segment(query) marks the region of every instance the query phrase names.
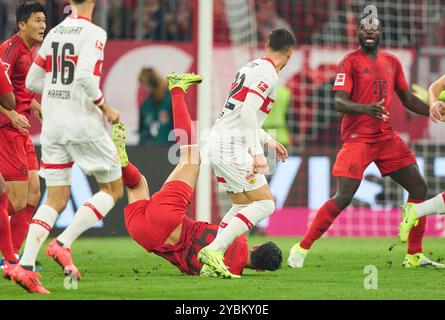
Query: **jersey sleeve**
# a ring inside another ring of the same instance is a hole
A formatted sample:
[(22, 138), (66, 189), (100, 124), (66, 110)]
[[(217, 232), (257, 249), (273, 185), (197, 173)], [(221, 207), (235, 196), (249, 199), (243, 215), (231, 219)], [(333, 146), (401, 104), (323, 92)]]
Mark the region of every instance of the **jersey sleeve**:
[(335, 82), (333, 87), (333, 91), (345, 91), (349, 93), (351, 93), (353, 86), (353, 76), (354, 78), (351, 60), (351, 58), (347, 57), (342, 60), (342, 61), (337, 68), (337, 72)]
[(106, 45), (107, 37), (105, 30), (99, 30), (101, 31), (96, 33), (91, 32), (87, 37), (84, 44), (83, 44), (80, 52), (75, 75), (75, 79), (80, 83), (89, 99), (96, 105), (99, 106), (104, 102), (103, 94), (99, 87), (97, 79), (100, 75), (103, 62), (105, 43)]
[(26, 87), (30, 90), (36, 93), (41, 94), (43, 92), (46, 68), (46, 53), (45, 49), (46, 43), (44, 42), (37, 56), (29, 70), (26, 79)]
[[(14, 71), (17, 58), (17, 52), (14, 48), (8, 47), (3, 53), (0, 57), (3, 63), (6, 70), (7, 74), (11, 77)], [(17, 48), (17, 47), (18, 46), (14, 47)]]
[[(249, 88), (248, 93), (249, 94), (254, 94), (261, 98), (264, 102), (268, 96), (272, 93), (277, 84), (278, 80), (276, 77), (270, 76), (269, 77), (265, 77), (257, 80), (252, 83)], [(258, 108), (258, 110), (261, 106), (261, 104)]]
[(1, 59), (0, 60), (0, 95), (4, 95), (8, 93), (13, 91), (13, 89), (9, 76), (3, 63)]
[(395, 71), (394, 78), (395, 84), (394, 86), (396, 91), (403, 91), (409, 88), (409, 85), (406, 79), (400, 60), (396, 59), (395, 62)]

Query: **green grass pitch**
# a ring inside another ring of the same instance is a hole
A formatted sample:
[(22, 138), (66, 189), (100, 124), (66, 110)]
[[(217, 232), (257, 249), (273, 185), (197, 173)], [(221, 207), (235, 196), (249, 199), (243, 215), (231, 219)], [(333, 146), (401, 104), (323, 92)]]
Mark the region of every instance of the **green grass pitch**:
[[(241, 279), (224, 280), (220, 279), (207, 279), (182, 274), (173, 266), (154, 254), (148, 254), (129, 238), (83, 238), (74, 243), (73, 257), (83, 275), (77, 290), (65, 290), (64, 285), (64, 277), (59, 266), (42, 254), (38, 256), (43, 268), (41, 281), (53, 294), (45, 296), (26, 293), (22, 288), (5, 280), (0, 280), (0, 299), (137, 299), (167, 299), (184, 300), (203, 299), (207, 300), (242, 299), (254, 300), (291, 299), (445, 299), (445, 270), (421, 269), (403, 269), (401, 265), (405, 252), (405, 245), (400, 244), (389, 250), (397, 240), (393, 238), (324, 238), (316, 243), (306, 261), (305, 268), (297, 270), (288, 268), (286, 263), (289, 250), (296, 238), (271, 238), (282, 248), (284, 257), (282, 268), (276, 272), (258, 273), (252, 270), (247, 270)], [(445, 239), (435, 238), (427, 238), (424, 242), (425, 253), (435, 260), (442, 260), (445, 255)], [(368, 290), (364, 289), (364, 267), (371, 264), (377, 267), (378, 290)], [(250, 237), (249, 244), (260, 243), (270, 238)]]

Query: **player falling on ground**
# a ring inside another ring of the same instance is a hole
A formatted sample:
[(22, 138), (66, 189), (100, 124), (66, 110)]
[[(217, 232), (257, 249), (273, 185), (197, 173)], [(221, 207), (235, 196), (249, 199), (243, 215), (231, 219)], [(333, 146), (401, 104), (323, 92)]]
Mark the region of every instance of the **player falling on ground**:
[(226, 191), (232, 203), (232, 207), (225, 215), (222, 220), (215, 240), (202, 250), (198, 255), (201, 262), (209, 266), (217, 273), (228, 273), (227, 269), (223, 262), (223, 255), (230, 243), (237, 237), (245, 233), (263, 219), (269, 216), (274, 212), (275, 204), (265, 176), (269, 170), (267, 161), (264, 155), (262, 145), (266, 144), (271, 149), (275, 151), (279, 160), (284, 161), (288, 158), (286, 149), (271, 137), (261, 128), (274, 102), (278, 80), (278, 72), (283, 69), (292, 55), (295, 42), (293, 35), (285, 29), (278, 29), (271, 32), (266, 45), (266, 56), (252, 61), (243, 66), (237, 74), (234, 81), (223, 111), (216, 121), (209, 140), (210, 152), (210, 159), (221, 190)]
[(119, 122), (119, 113), (105, 102), (99, 86), (101, 69), (104, 56), (104, 48), (107, 36), (105, 31), (91, 22), (95, 1), (91, 0), (74, 0), (70, 3), (75, 7), (76, 14), (68, 17), (49, 32), (26, 80), (27, 86), (36, 92), (42, 94), (42, 106), (43, 124), (41, 137), (42, 149), (41, 167), (48, 189), (48, 197), (44, 205), (39, 208), (31, 223), (23, 255), (19, 264), (5, 271), (5, 275), (32, 292), (47, 293), (38, 281), (37, 274), (32, 272), (40, 248), (60, 214), (65, 208), (70, 195), (71, 173), (74, 162), (88, 175), (94, 175), (101, 190), (77, 210), (73, 222), (55, 239), (46, 248), (45, 253), (53, 259), (63, 268), (64, 272), (80, 280), (80, 274), (71, 257), (71, 246), (74, 240), (105, 217), (123, 195), (122, 174), (116, 149), (103, 124), (103, 116), (110, 122), (115, 123)]
[[(129, 204), (125, 209), (125, 225), (131, 237), (145, 249), (166, 259), (184, 273), (195, 275), (201, 272), (201, 276), (218, 276), (212, 270), (198, 261), (197, 255), (200, 250), (214, 239), (217, 233), (218, 225), (195, 221), (188, 217), (187, 213), (199, 173), (200, 161), (200, 155), (194, 128), (185, 101), (185, 93), (190, 86), (201, 82), (202, 78), (198, 75), (188, 74), (169, 74), (168, 79), (168, 84), (171, 91), (174, 125), (175, 131), (180, 148), (180, 162), (167, 179), (161, 190), (150, 197), (147, 182), (133, 165), (129, 163), (125, 150), (123, 127), (114, 127), (113, 138), (117, 147), (122, 167), (124, 183), (127, 187)], [(231, 273), (218, 274), (223, 277), (238, 277), (245, 267), (260, 270), (276, 270), (280, 267), (282, 259), (281, 251), (272, 241), (249, 250), (246, 236), (235, 238), (228, 248), (225, 254), (225, 261)]]
[[(395, 93), (399, 96), (405, 107), (415, 113), (429, 116), (429, 107), (411, 92), (398, 58), (384, 51), (379, 50), (379, 45), (382, 35), (382, 28), (379, 20), (374, 18), (371, 23), (364, 19), (360, 20), (357, 33), (360, 47), (345, 57), (339, 65), (334, 87), (337, 112), (344, 113), (341, 132), (343, 144), (333, 168), (333, 176), (337, 177), (337, 193), (320, 208), (302, 241), (292, 247), (288, 261), (289, 267), (302, 268), (307, 253), (315, 241), (325, 233), (337, 217), (351, 202), (355, 193), (360, 185), (363, 173), (370, 163), (374, 162), (383, 176), (389, 176), (396, 182), (409, 192), (408, 203), (417, 203), (426, 200), (427, 185), (420, 173), (413, 153), (393, 130), (389, 124), (390, 106)], [(408, 252), (403, 263), (404, 267), (433, 267), (440, 268), (445, 266), (434, 262), (422, 255), (422, 240), (425, 229), (426, 219), (422, 218), (417, 226), (410, 233), (408, 244)]]
[[(10, 224), (8, 212), (8, 199), (7, 186), (0, 172), (0, 251), (5, 259), (4, 264), (8, 267), (12, 264), (18, 263), (17, 257), (14, 254), (13, 244), (12, 242)], [(13, 94), (13, 88), (5, 67), (1, 59), (0, 60), (0, 105), (7, 110), (14, 110), (16, 106), (15, 102), (15, 98)]]
[[(402, 212), (403, 216), (402, 221), (399, 226), (399, 234), (401, 242), (406, 242), (409, 234), (413, 228), (417, 226), (424, 217), (435, 214), (445, 214), (445, 192), (437, 195), (433, 198), (418, 204), (409, 203), (402, 205)], [(445, 102), (440, 100), (439, 99), (441, 93), (445, 88), (445, 75), (444, 75), (433, 83), (429, 88), (430, 117), (433, 122), (443, 121), (444, 119), (441, 113), (445, 110)]]
[(29, 127), (29, 118), (33, 109), (35, 116), (40, 117), (40, 105), (34, 98), (34, 93), (27, 89), (25, 85), (25, 80), (35, 56), (35, 48), (42, 43), (46, 28), (45, 9), (41, 4), (35, 1), (28, 1), (20, 4), (16, 10), (16, 20), (18, 32), (0, 46), (0, 57), (4, 62), (13, 86), (16, 103), (16, 109), (10, 111), (0, 108), (0, 141), (3, 145), (0, 149), (0, 171), (7, 182), (10, 202), (9, 209), (12, 238), (14, 249), (17, 256), (28, 231), (30, 223), (36, 207), (40, 199), (40, 186), (38, 174), (38, 163), (33, 143), (27, 131)]

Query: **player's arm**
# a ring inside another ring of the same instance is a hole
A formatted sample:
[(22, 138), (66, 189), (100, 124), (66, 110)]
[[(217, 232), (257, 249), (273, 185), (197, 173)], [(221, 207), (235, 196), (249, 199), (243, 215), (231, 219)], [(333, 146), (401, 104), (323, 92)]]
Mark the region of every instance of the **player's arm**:
[(259, 131), (257, 113), (261, 106), (264, 102), (263, 98), (257, 95), (258, 94), (248, 93), (241, 109), (241, 118), (243, 125), (244, 131), (244, 135), (246, 139), (247, 144), (251, 152), (254, 162), (253, 169), (254, 173), (261, 173), (266, 174), (268, 171), (268, 165), (261, 144), (259, 137)]
[(433, 121), (436, 122), (440, 120), (441, 120), (441, 114), (440, 110), (444, 108), (445, 108), (445, 104), (444, 102), (439, 100), (440, 93), (444, 90), (445, 90), (445, 75), (443, 75), (443, 76), (431, 84), (428, 91), (429, 95), (430, 112), (430, 116)]
[(0, 59), (0, 105), (4, 108), (8, 110), (14, 110), (16, 106), (15, 99), (13, 92), (13, 88), (8, 74), (3, 64)]
[(353, 67), (353, 58), (350, 56), (346, 56), (340, 63), (338, 67), (335, 82), (332, 90), (335, 92), (335, 107), (338, 112), (345, 114), (352, 115), (365, 114), (380, 120), (387, 118), (389, 114), (383, 106), (384, 100), (379, 101), (372, 104), (360, 104), (350, 100), (351, 92), (353, 92), (355, 71)]
[(389, 114), (386, 110), (383, 105), (384, 99), (375, 103), (371, 104), (360, 104), (349, 100), (350, 93), (346, 91), (336, 91), (335, 96), (335, 106), (337, 111), (342, 113), (351, 115), (364, 114), (371, 116), (380, 120), (387, 118)]
[(27, 132), (28, 130), (31, 126), (27, 118), (24, 116), (18, 113), (14, 110), (8, 110), (0, 106), (0, 113), (2, 113), (6, 115), (10, 120), (13, 126), (18, 129)]
[(430, 110), (429, 106), (425, 102), (420, 99), (408, 88), (408, 89), (396, 91), (400, 99), (405, 107), (409, 110), (417, 114), (422, 115), (429, 116), (430, 114)]
[(34, 99), (33, 99), (31, 103), (31, 107), (36, 118), (41, 122), (42, 122), (42, 115), (41, 106), (39, 102)]
[(269, 149), (274, 150), (275, 150), (276, 154), (278, 160), (285, 162), (288, 158), (288, 153), (286, 148), (280, 143), (271, 137), (265, 130), (261, 128), (259, 132), (259, 138), (262, 145), (267, 145)]
[(103, 56), (103, 52), (107, 38), (104, 30), (98, 35), (89, 35), (82, 47), (80, 52), (75, 74), (75, 79), (82, 88), (89, 99), (99, 108), (103, 111), (104, 115), (109, 122), (115, 123), (119, 122), (119, 112), (110, 106), (105, 100), (102, 92), (97, 81), (97, 77), (99, 77)]
[(394, 78), (394, 87), (396, 92), (403, 104), (405, 108), (417, 114), (429, 116), (429, 106), (415, 95), (410, 89), (403, 70), (401, 63), (398, 59), (395, 59), (394, 64), (394, 71), (395, 69)]
[(45, 76), (45, 72), (46, 62), (40, 53), (33, 63), (28, 72), (26, 79), (26, 87), (30, 90), (40, 95), (43, 93)]

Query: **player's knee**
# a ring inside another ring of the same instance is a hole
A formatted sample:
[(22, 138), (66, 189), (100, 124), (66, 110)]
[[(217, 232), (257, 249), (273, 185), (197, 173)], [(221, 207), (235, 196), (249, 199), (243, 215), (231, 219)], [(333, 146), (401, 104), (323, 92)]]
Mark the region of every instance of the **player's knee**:
[(110, 195), (113, 199), (115, 203), (119, 201), (123, 196), (123, 191), (124, 193), (123, 187), (122, 180), (121, 180), (110, 183), (102, 185), (101, 186), (101, 191), (102, 191)]
[(352, 201), (353, 197), (352, 195), (340, 193), (338, 193), (334, 196), (334, 200), (339, 209), (343, 209), (350, 205)]
[(10, 199), (9, 199), (13, 207), (15, 212), (21, 211), (22, 209), (26, 208), (27, 204), (27, 198), (26, 194), (25, 194), (18, 197), (10, 197)]
[(27, 201), (28, 203), (33, 205), (37, 205), (40, 199), (41, 195), (41, 193), (39, 189), (37, 188), (33, 190), (30, 190)]

